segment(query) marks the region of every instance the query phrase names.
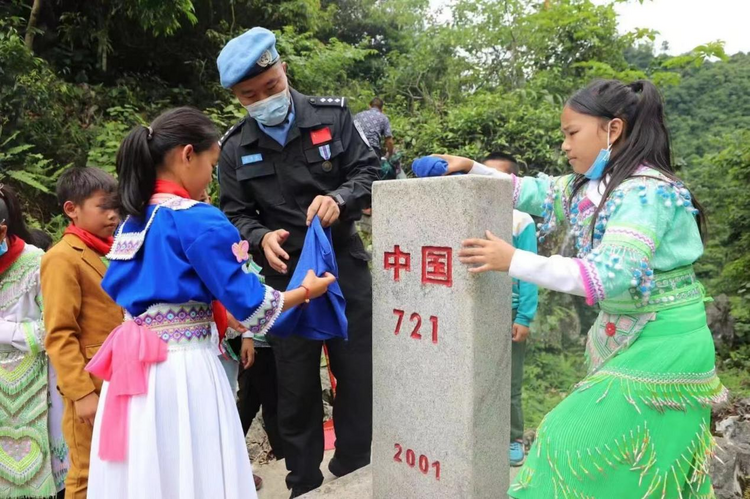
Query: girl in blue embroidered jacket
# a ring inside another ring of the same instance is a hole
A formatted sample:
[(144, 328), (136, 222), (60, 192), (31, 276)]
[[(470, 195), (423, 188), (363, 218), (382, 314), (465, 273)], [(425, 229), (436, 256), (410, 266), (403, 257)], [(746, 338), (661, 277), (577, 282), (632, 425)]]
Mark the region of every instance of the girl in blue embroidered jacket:
[(251, 362), (252, 334), (267, 334), (282, 310), (323, 295), (334, 276), (309, 273), (299, 288), (282, 293), (263, 284), (255, 273), (244, 271), (249, 255), (238, 231), (219, 209), (199, 201), (210, 180), (219, 155), (218, 134), (210, 120), (196, 109), (180, 108), (163, 113), (148, 127), (136, 127), (123, 141), (117, 156), (120, 201), (126, 218), (116, 234), (102, 288), (127, 312), (125, 323), (113, 331), (86, 368), (105, 380), (93, 432), (88, 494), (90, 498), (124, 499), (182, 497), (188, 489), (201, 497), (256, 498), (252, 472), (234, 397), (218, 359), (212, 332), (215, 328), (211, 303), (218, 300), (244, 327), (242, 354), (246, 366)]

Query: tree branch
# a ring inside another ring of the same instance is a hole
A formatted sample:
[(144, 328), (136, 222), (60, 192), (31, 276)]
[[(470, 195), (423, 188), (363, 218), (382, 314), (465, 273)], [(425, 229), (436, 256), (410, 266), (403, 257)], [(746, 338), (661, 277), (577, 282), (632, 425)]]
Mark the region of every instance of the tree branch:
[(43, 0), (34, 0), (29, 19), (26, 30), (25, 37), (25, 44), (33, 53), (33, 43), (38, 22), (39, 16), (41, 9)]

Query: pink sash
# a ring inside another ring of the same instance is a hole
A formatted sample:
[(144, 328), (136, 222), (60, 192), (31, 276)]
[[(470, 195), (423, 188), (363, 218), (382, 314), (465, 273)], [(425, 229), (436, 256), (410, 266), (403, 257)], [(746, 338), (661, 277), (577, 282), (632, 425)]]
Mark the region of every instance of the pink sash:
[(112, 332), (97, 353), (86, 366), (87, 371), (96, 376), (109, 382), (102, 418), (100, 433), (99, 457), (106, 461), (125, 461), (128, 442), (128, 412), (130, 397), (145, 394), (148, 387), (148, 373), (150, 365), (165, 361), (168, 353), (166, 342), (161, 340), (156, 333), (144, 326), (140, 326), (132, 320), (128, 320)]

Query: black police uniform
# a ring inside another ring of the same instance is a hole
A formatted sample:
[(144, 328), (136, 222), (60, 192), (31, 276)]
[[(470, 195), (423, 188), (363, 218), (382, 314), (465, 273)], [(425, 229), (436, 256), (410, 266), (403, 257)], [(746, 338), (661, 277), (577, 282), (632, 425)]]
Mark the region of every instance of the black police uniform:
[[(377, 179), (379, 161), (354, 123), (343, 97), (308, 97), (291, 89), (295, 117), (284, 147), (260, 130), (255, 120), (246, 118), (223, 136), (219, 170), (221, 208), (248, 242), (269, 286), (285, 291), (298, 261), (307, 230), (305, 213), (317, 195), (330, 195), (341, 207), (340, 220), (332, 226), (333, 243), (337, 258), (340, 285), (347, 302), (348, 340), (327, 341), (332, 371), (338, 382), (333, 412), (337, 441), (333, 467), (346, 473), (369, 463), (372, 428), (372, 288), (367, 253), (353, 223), (370, 204), (372, 182)], [(297, 337), (275, 338), (272, 330), (268, 338), (276, 358), (279, 392), (278, 417), (288, 471), (287, 484), (290, 488), (306, 490), (318, 487), (323, 479), (320, 469), (324, 448), (322, 424), (323, 412), (319, 374), (322, 342)], [(280, 274), (270, 267), (259, 245), (266, 232), (284, 228), (291, 234), (282, 246), (290, 256), (287, 275)]]

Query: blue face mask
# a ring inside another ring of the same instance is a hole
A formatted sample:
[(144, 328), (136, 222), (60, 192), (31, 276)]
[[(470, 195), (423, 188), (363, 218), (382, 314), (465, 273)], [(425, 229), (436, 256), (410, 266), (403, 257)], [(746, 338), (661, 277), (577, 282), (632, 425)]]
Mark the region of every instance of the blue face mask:
[(603, 176), (603, 172), (609, 161), (611, 155), (610, 130), (611, 120), (608, 124), (607, 133), (607, 149), (602, 149), (595, 160), (592, 165), (584, 174), (585, 177), (591, 180), (598, 180)]
[(291, 101), (288, 89), (271, 96), (265, 99), (245, 107), (249, 115), (259, 123), (266, 126), (276, 126), (283, 122), (289, 111)]
[(1, 243), (0, 244), (0, 256), (2, 256), (8, 252), (7, 236), (6, 239)]

